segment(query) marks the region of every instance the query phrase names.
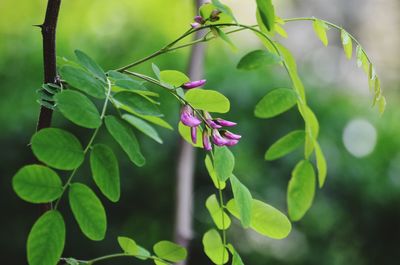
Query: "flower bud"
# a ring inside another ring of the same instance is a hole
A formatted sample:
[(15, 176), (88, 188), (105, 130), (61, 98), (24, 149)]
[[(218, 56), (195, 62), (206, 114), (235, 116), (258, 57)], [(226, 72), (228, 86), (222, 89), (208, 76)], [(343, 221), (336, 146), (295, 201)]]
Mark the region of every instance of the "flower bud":
[(197, 22), (194, 22), (190, 24), (193, 29), (194, 29), (198, 28), (202, 25)]
[(196, 144), (197, 142), (197, 125), (196, 127), (192, 127), (190, 128), (191, 132), (191, 137), (193, 144)]
[(212, 146), (210, 141), (210, 137), (206, 128), (205, 130), (204, 128), (202, 137), (203, 141), (203, 146), (206, 151), (210, 151), (212, 150)]
[(226, 138), (232, 140), (237, 140), (241, 139), (242, 136), (231, 132), (226, 130), (222, 132), (222, 135)]
[(225, 138), (221, 136), (218, 130), (217, 129), (213, 129), (212, 132), (212, 139), (214, 144), (218, 146), (223, 146), (227, 144), (228, 143), (228, 139)]
[(205, 22), (202, 16), (195, 16), (194, 19), (194, 21), (200, 24), (204, 24)]
[(215, 119), (217, 120), (213, 120), (218, 124), (222, 126), (229, 127), (231, 127), (237, 125), (237, 123), (230, 121), (219, 118)]
[(182, 88), (185, 89), (190, 89), (202, 86), (207, 82), (205, 81), (207, 80), (203, 79), (201, 80), (200, 80), (188, 82), (182, 85)]
[(195, 127), (201, 124), (203, 122), (198, 118), (196, 117), (193, 110), (190, 106), (186, 105), (182, 108), (180, 119), (183, 124), (190, 127)]

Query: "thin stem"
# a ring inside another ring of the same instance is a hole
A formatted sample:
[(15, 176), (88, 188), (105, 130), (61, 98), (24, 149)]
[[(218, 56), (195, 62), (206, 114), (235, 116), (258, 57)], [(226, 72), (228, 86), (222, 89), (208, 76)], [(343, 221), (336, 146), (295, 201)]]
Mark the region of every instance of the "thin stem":
[[(65, 184), (63, 188), (62, 194), (60, 196), (57, 200), (54, 206), (54, 209), (58, 209), (57, 208), (66, 190), (69, 186), (71, 182), (77, 171), (80, 167), (78, 167), (72, 171)], [(108, 103), (110, 99), (112, 85), (109, 79), (107, 79), (107, 85), (108, 85), (105, 102), (104, 102), (100, 118), (102, 120), (104, 119)], [(96, 128), (91, 137), (83, 152), (84, 156), (85, 156), (91, 147), (101, 127), (100, 125), (98, 128)]]
[(85, 263), (83, 264), (91, 265), (98, 262), (110, 259), (121, 257), (135, 257), (141, 259), (150, 259), (163, 262), (163, 264), (171, 264), (158, 257), (154, 256), (149, 256), (133, 255), (126, 253), (114, 253), (116, 254), (111, 254), (103, 256), (87, 261), (82, 261)]
[[(313, 17), (295, 17), (297, 18), (293, 18), (283, 19), (284, 22), (306, 21), (314, 21), (318, 20), (322, 21), (326, 24), (340, 31), (342, 30), (346, 30), (344, 28), (331, 22), (321, 19)], [(358, 40), (350, 33), (347, 30), (346, 32), (348, 35), (352, 40), (354, 42), (360, 47), (362, 47), (362, 46)], [(373, 63), (372, 62), (368, 55), (364, 52), (365, 55), (369, 63)]]

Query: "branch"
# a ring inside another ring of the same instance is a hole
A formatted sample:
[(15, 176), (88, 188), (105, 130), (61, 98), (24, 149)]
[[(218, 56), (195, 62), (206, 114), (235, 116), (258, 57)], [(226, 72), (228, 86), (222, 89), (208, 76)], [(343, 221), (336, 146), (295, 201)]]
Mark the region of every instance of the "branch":
[[(44, 83), (57, 83), (58, 81), (56, 69), (56, 30), (59, 11), (61, 3), (61, 0), (48, 0), (44, 23), (38, 27), (41, 27), (43, 42), (43, 51), (44, 73)], [(40, 112), (36, 129), (38, 131), (44, 128), (50, 127), (52, 118), (52, 110), (43, 106), (41, 106)], [(51, 208), (51, 204), (42, 204), (41, 207), (41, 212), (45, 212)]]

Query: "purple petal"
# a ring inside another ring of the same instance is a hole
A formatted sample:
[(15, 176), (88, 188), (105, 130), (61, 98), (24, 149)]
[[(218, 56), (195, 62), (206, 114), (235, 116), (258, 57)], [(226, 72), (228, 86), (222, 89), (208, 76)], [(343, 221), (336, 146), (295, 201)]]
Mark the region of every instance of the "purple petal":
[(230, 121), (219, 118), (218, 117), (215, 121), (220, 125), (222, 126), (231, 127), (237, 125), (237, 123)]
[(233, 146), (235, 145), (240, 141), (236, 140), (228, 140), (226, 144), (224, 145), (229, 146)]
[(194, 19), (194, 21), (200, 24), (203, 24), (204, 22), (204, 20), (202, 16), (195, 16)]
[(197, 127), (192, 127), (190, 128), (191, 130), (191, 137), (193, 144), (196, 144), (197, 142)]
[(226, 131), (223, 132), (223, 136), (231, 140), (237, 140), (241, 139), (242, 136), (231, 132), (226, 130)]
[(205, 150), (210, 151), (212, 150), (212, 146), (210, 142), (210, 138), (206, 129), (203, 130), (203, 136), (202, 134), (203, 140), (203, 146)]
[(212, 132), (212, 139), (214, 144), (218, 146), (222, 146), (226, 145), (229, 140), (226, 140), (228, 139), (222, 137), (219, 132), (218, 130), (214, 129)]
[(211, 119), (207, 119), (207, 123), (209, 126), (210, 127), (213, 129), (217, 129), (222, 128), (222, 126), (216, 123), (212, 120)]
[(193, 29), (198, 28), (202, 25), (197, 22), (194, 22), (190, 24), (192, 28), (195, 28)]
[(195, 127), (201, 124), (203, 122), (198, 118), (196, 117), (191, 107), (187, 105), (185, 105), (182, 109), (181, 115), (180, 119), (183, 124), (190, 127)]
[(201, 80), (200, 80), (188, 82), (182, 85), (182, 88), (186, 89), (190, 89), (202, 86), (207, 82), (205, 81), (207, 80), (203, 79)]

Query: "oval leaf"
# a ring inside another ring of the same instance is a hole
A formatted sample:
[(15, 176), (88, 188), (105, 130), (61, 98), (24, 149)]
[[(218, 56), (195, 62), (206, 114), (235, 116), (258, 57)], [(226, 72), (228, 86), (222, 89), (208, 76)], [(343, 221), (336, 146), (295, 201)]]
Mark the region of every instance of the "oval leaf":
[(318, 177), (319, 187), (322, 188), (325, 182), (327, 174), (327, 165), (325, 157), (320, 146), (318, 142), (315, 141), (314, 146), (315, 146), (316, 164), (317, 162)]
[(36, 157), (42, 162), (57, 169), (66, 170), (72, 170), (80, 166), (84, 159), (84, 154), (79, 140), (72, 134), (66, 131), (56, 128), (47, 128), (41, 130), (34, 134), (31, 140), (32, 150)]
[(328, 28), (328, 27), (325, 22), (321, 21), (323, 20), (315, 19), (313, 22), (313, 28), (315, 32), (315, 33), (319, 39), (320, 39), (323, 44), (323, 45), (327, 46), (328, 44), (328, 40), (326, 31)]
[(119, 172), (118, 161), (112, 150), (108, 146), (101, 144), (97, 144), (93, 146), (90, 157), (90, 163), (91, 169), (93, 176), (94, 181), (101, 191), (110, 201), (115, 202), (119, 201), (120, 195), (120, 177)]
[(344, 30), (342, 28), (341, 33), (341, 39), (343, 47), (345, 53), (347, 58), (350, 59), (352, 58), (352, 51), (353, 49), (352, 40), (348, 33)]
[(216, 91), (211, 90), (197, 89), (192, 89), (185, 94), (185, 98), (192, 106), (194, 108), (211, 112), (222, 113), (227, 113), (230, 109), (230, 103), (228, 99), (222, 94)]
[(186, 249), (179, 245), (169, 241), (161, 241), (157, 243), (156, 243), (153, 248), (154, 252), (159, 258), (173, 262), (178, 262), (183, 260), (186, 259), (187, 253)]
[(52, 170), (51, 169), (41, 165), (27, 165), (20, 169), (13, 178), (12, 183), (13, 188), (17, 195), (22, 199), (29, 202), (34, 203), (47, 203), (53, 201), (61, 196), (63, 189), (61, 180), (57, 173)]
[(291, 89), (283, 88), (279, 88), (273, 90), (263, 97), (258, 103), (255, 108), (255, 116), (259, 118), (270, 118), (278, 115), (292, 108), (296, 104), (297, 100), (297, 96), (295, 91)]
[(203, 148), (202, 132), (201, 131), (199, 127), (200, 126), (196, 127), (197, 140), (196, 143), (193, 143), (191, 137), (191, 128), (187, 126), (186, 126), (181, 122), (179, 122), (178, 127), (179, 134), (180, 134), (183, 139), (194, 147)]
[(252, 209), (252, 197), (250, 191), (235, 177), (237, 176), (232, 175), (230, 179), (231, 184), (234, 198), (237, 206), (240, 218), (242, 224), (245, 228), (249, 227), (251, 223)]
[(214, 152), (214, 169), (218, 179), (223, 182), (225, 181), (232, 176), (233, 171), (235, 163), (235, 159), (234, 156), (230, 150), (226, 147), (215, 147)]
[(211, 159), (209, 155), (207, 154), (204, 162), (208, 173), (216, 189), (223, 190), (226, 186), (226, 182), (219, 181), (216, 175), (215, 171), (214, 166)]
[(60, 74), (63, 79), (70, 85), (75, 88), (80, 90), (91, 96), (102, 99), (105, 98), (106, 90), (105, 84), (104, 84), (93, 76), (84, 70), (80, 68), (67, 65), (60, 69)]
[(27, 242), (27, 253), (29, 265), (53, 265), (58, 264), (64, 248), (65, 240), (65, 224), (62, 215), (58, 211), (52, 210), (43, 214), (34, 224), (29, 234)]
[(171, 85), (174, 87), (179, 87), (186, 83), (190, 81), (189, 77), (184, 74), (184, 73), (174, 70), (165, 70), (160, 72), (160, 81), (167, 84)]
[(140, 131), (152, 139), (161, 144), (163, 143), (163, 142), (158, 133), (151, 125), (143, 120), (136, 117), (132, 115), (127, 114), (123, 114), (125, 115), (122, 115), (122, 118), (130, 124), (135, 127)]
[(214, 222), (219, 230), (226, 230), (230, 227), (231, 221), (229, 217), (222, 208), (221, 208), (215, 195), (214, 194), (210, 196), (209, 196), (207, 200), (206, 201), (206, 207), (208, 210)]
[(120, 236), (117, 238), (119, 245), (124, 252), (125, 253), (130, 255), (134, 255), (134, 256), (138, 254), (138, 250), (139, 250), (138, 246), (134, 240), (130, 238)]
[[(250, 227), (251, 228), (260, 234), (271, 238), (278, 239), (282, 239), (287, 237), (291, 230), (291, 224), (287, 217), (281, 212), (275, 208), (261, 201), (253, 199), (252, 202), (252, 213)], [(237, 218), (241, 218), (240, 217), (238, 209), (235, 199), (231, 199), (227, 205), (228, 210)]]
[(274, 160), (282, 157), (290, 153), (295, 150), (303, 144), (305, 139), (305, 132), (302, 130), (296, 130), (284, 136), (274, 143), (267, 151), (265, 155), (265, 159), (268, 160)]
[(80, 126), (93, 129), (98, 128), (101, 124), (101, 120), (100, 115), (96, 107), (91, 100), (84, 95), (76, 91), (68, 90), (64, 90), (63, 92), (56, 94), (55, 98), (58, 108), (65, 118)]
[(106, 81), (107, 78), (105, 74), (103, 69), (91, 58), (86, 54), (83, 52), (79, 50), (75, 50), (75, 54), (78, 60), (82, 66), (83, 66), (90, 72), (95, 76), (100, 79), (104, 81)]
[(126, 91), (122, 91), (114, 95), (114, 99), (116, 102), (119, 108), (121, 108), (127, 111), (132, 111), (142, 115), (156, 116), (159, 117), (163, 116), (158, 107), (152, 102), (147, 98), (139, 94), (131, 92)]
[(269, 30), (267, 31), (273, 31), (275, 23), (275, 12), (274, 7), (272, 3), (272, 0), (256, 0), (258, 10), (260, 14), (260, 16), (264, 26)]
[(71, 184), (69, 192), (69, 201), (71, 209), (76, 220), (83, 234), (87, 236), (90, 240), (98, 241), (104, 239), (105, 234), (107, 226), (107, 222), (105, 210), (101, 202), (96, 195), (90, 188), (83, 184), (79, 183)]
[(223, 244), (222, 240), (219, 233), (214, 229), (210, 230), (204, 234), (202, 241), (204, 249), (205, 254), (209, 257), (212, 262), (217, 265), (222, 265), (228, 262), (229, 257), (229, 253), (228, 252)]
[(113, 116), (106, 116), (105, 121), (106, 126), (108, 131), (115, 140), (118, 143), (128, 156), (131, 161), (136, 165), (140, 167), (144, 165), (146, 161), (141, 152), (138, 140), (137, 141), (135, 134), (123, 123), (124, 122)]
[(274, 64), (281, 62), (281, 57), (280, 59), (277, 55), (264, 50), (257, 50), (249, 53), (244, 56), (239, 62), (237, 66), (238, 69), (243, 70), (252, 70), (257, 69), (263, 66)]
[(294, 221), (300, 220), (311, 206), (313, 201), (315, 190), (316, 179), (313, 167), (309, 161), (303, 160), (298, 163), (294, 169), (292, 173), (292, 177), (289, 183), (287, 195), (288, 211), (290, 218)]

